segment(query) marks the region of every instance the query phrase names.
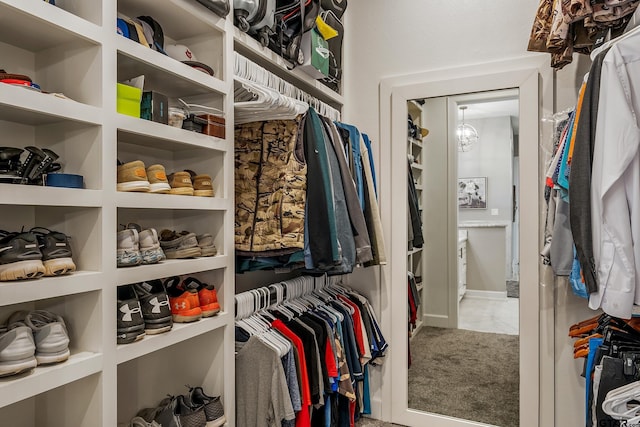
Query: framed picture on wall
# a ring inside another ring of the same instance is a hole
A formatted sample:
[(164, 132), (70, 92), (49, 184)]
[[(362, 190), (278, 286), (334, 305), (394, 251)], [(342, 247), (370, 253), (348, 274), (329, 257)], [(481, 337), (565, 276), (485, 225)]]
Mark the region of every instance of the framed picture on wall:
[(486, 197), (487, 193), (487, 177), (469, 177), (465, 178), (458, 178), (458, 205), (460, 209), (487, 209), (487, 201)]

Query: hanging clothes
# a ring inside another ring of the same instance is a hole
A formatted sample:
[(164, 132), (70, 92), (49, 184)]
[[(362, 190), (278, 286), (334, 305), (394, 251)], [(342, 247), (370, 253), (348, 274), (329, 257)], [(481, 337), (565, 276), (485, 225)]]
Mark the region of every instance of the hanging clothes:
[[(240, 301), (264, 294), (256, 290), (236, 295), (238, 311), (236, 326), (237, 353), (236, 357), (238, 393), (244, 392), (256, 377), (255, 366), (266, 367), (270, 366), (277, 372), (266, 382), (272, 389), (257, 398), (253, 389), (246, 397), (237, 398), (238, 425), (249, 427), (256, 425), (275, 425), (303, 427), (312, 426), (352, 426), (364, 411), (370, 411), (370, 401), (367, 368), (375, 358), (382, 358), (387, 348), (369, 304), (365, 298), (353, 291), (337, 285), (331, 285), (300, 293), (289, 285), (305, 286), (316, 281), (309, 276), (270, 286), (286, 286), (287, 294), (293, 293), (294, 299), (274, 304), (257, 300), (252, 307), (269, 308), (267, 312), (261, 311), (246, 318), (247, 313), (242, 311)], [(277, 352), (266, 334), (266, 323), (271, 333), (282, 334), (291, 344), (290, 350), (280, 356), (279, 364), (275, 363)], [(260, 410), (243, 407), (259, 398)], [(287, 397), (295, 414), (291, 417)], [(272, 321), (266, 319), (271, 316), (275, 316)]]

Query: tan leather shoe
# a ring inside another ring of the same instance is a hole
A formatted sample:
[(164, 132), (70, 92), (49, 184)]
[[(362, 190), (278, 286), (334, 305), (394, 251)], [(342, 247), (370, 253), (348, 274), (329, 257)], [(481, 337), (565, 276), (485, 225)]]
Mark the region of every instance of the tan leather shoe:
[(211, 175), (203, 174), (192, 176), (192, 180), (194, 189), (194, 196), (210, 197), (214, 197), (214, 191), (212, 185), (212, 180), (210, 176)]
[(191, 180), (191, 176), (188, 172), (182, 171), (171, 174), (168, 178), (169, 183), (171, 187), (170, 194), (179, 195), (194, 195), (194, 190), (193, 185)]
[(147, 175), (150, 185), (150, 193), (167, 193), (171, 190), (171, 186), (169, 185), (164, 166), (159, 164), (155, 164), (148, 167), (146, 171)]
[(144, 163), (138, 160), (117, 166), (117, 191), (136, 192), (149, 192), (150, 187)]

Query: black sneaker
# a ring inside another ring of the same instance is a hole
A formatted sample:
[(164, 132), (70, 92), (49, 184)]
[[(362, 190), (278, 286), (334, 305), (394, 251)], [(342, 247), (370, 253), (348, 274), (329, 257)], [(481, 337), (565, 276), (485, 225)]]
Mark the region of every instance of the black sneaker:
[(42, 256), (36, 236), (30, 232), (12, 233), (0, 230), (0, 281), (7, 281), (38, 278), (44, 275), (46, 270), (42, 262)]
[(219, 396), (213, 397), (205, 394), (202, 387), (189, 387), (189, 402), (193, 408), (204, 407), (205, 414), (207, 423), (206, 427), (218, 427), (223, 425), (226, 421), (226, 419), (223, 406)]
[(152, 280), (134, 284), (134, 289), (140, 303), (145, 326), (144, 327), (146, 334), (158, 334), (166, 332), (172, 329), (172, 315), (168, 296), (164, 287), (160, 280)]
[(180, 395), (176, 397), (177, 401), (178, 416), (182, 427), (207, 427), (207, 422), (204, 407), (193, 407), (187, 396)]
[(136, 294), (132, 285), (126, 285), (117, 287), (117, 344), (128, 344), (142, 339), (145, 335), (145, 327), (140, 304), (137, 298)]
[(69, 237), (60, 232), (52, 231), (43, 227), (34, 227), (29, 231), (36, 235), (42, 255), (42, 259), (45, 269), (45, 276), (57, 276), (67, 274), (76, 270), (76, 266), (72, 258), (72, 251), (69, 242)]

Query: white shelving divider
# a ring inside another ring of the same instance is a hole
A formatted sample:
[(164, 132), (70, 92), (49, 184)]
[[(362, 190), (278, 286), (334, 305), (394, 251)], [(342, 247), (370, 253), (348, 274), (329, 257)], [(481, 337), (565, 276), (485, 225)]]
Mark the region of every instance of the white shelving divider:
[[(84, 175), (85, 190), (6, 184), (0, 184), (0, 229), (15, 230), (44, 226), (70, 235), (78, 271), (66, 276), (16, 282), (0, 282), (0, 323), (16, 310), (46, 309), (61, 314), (67, 323), (71, 340), (71, 359), (56, 365), (38, 367), (30, 373), (0, 379), (0, 418), (20, 427), (111, 427), (127, 422), (139, 409), (155, 405), (167, 394), (184, 393), (184, 384), (202, 385), (209, 395), (222, 395), (228, 426), (235, 426), (234, 294), (235, 290), (234, 241), (234, 165), (233, 58), (236, 50), (275, 74), (335, 108), (341, 109), (345, 98), (297, 69), (289, 70), (288, 63), (233, 26), (233, 13), (222, 19), (193, 0), (58, 0), (56, 7), (41, 0), (0, 0), (0, 55), (6, 72), (28, 75), (46, 91), (65, 94), (65, 98), (0, 83), (0, 132), (9, 138), (7, 145), (23, 148), (31, 145), (50, 148), (59, 154), (65, 172)], [(116, 345), (117, 286), (189, 274), (215, 285), (222, 310), (217, 316), (190, 324), (176, 324), (170, 332), (125, 345)], [(116, 113), (116, 82), (143, 74), (150, 88), (167, 95), (172, 106), (180, 99), (223, 109), (226, 120), (225, 138), (216, 138)], [(147, 227), (186, 229), (213, 234), (218, 256), (166, 261), (158, 264), (116, 268), (116, 233), (121, 222), (138, 222)], [(116, 164), (119, 159), (164, 163), (168, 172), (189, 169), (212, 175), (216, 192), (213, 198), (149, 194), (120, 193), (116, 191)], [(149, 15), (162, 24), (166, 44), (184, 44), (215, 71), (213, 77), (122, 37), (114, 31), (117, 12), (131, 17)]]

